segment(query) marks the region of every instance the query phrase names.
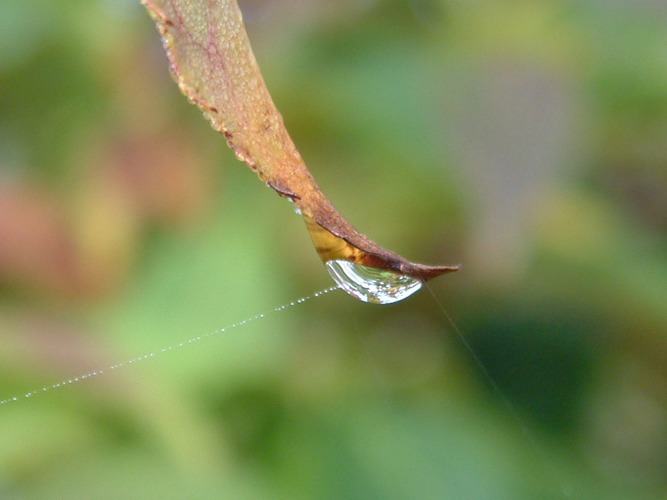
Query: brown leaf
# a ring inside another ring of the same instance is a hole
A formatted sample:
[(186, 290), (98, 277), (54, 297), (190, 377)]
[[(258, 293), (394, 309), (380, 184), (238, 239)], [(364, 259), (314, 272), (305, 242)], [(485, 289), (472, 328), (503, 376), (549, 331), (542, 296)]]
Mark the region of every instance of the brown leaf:
[(214, 128), (224, 134), (237, 157), (249, 165), (263, 181), (282, 196), (290, 199), (302, 213), (317, 251), (324, 262), (342, 259), (373, 268), (389, 270), (424, 281), (444, 273), (457, 270), (459, 266), (430, 266), (411, 262), (397, 254), (381, 247), (355, 229), (338, 212), (319, 188), (306, 166), (290, 137), (266, 87), (250, 45), (236, 0), (141, 0), (155, 20), (162, 37), (172, 73), (182, 92), (202, 109)]

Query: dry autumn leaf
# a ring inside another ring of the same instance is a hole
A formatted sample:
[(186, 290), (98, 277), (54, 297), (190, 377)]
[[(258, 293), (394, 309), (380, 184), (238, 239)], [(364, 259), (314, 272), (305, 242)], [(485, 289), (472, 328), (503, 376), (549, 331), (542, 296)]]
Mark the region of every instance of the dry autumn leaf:
[(202, 109), (214, 128), (224, 135), (237, 157), (249, 165), (268, 186), (294, 203), (302, 215), (318, 253), (332, 276), (343, 289), (363, 301), (377, 303), (391, 303), (409, 296), (421, 287), (422, 282), (447, 272), (456, 271), (459, 266), (431, 266), (412, 262), (380, 246), (356, 230), (334, 207), (318, 186), (291, 139), (266, 87), (250, 45), (236, 0), (142, 0), (158, 27), (170, 64), (171, 71), (182, 92)]

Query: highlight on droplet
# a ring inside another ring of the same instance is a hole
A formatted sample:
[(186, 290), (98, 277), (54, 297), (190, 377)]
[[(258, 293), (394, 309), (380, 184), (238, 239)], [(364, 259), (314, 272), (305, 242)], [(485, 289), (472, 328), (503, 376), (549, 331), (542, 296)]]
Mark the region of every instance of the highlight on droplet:
[(325, 263), (326, 269), (337, 284), (346, 292), (361, 301), (376, 304), (391, 304), (405, 299), (422, 288), (422, 280), (389, 270), (365, 266), (348, 260), (340, 259), (332, 259)]

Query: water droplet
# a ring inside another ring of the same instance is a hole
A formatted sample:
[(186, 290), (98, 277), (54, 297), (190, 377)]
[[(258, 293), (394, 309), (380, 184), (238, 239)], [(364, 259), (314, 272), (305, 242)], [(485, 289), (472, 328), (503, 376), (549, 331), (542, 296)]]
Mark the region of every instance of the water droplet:
[(290, 202), (294, 211), (297, 215), (302, 215), (302, 211), (300, 209), (296, 204), (294, 199), (290, 197), (288, 197), (288, 199)]
[(336, 283), (347, 293), (364, 302), (379, 304), (389, 304), (403, 300), (418, 291), (422, 285), (421, 280), (389, 270), (370, 267), (357, 264), (347, 260), (338, 259), (327, 261), (325, 265), (328, 271)]

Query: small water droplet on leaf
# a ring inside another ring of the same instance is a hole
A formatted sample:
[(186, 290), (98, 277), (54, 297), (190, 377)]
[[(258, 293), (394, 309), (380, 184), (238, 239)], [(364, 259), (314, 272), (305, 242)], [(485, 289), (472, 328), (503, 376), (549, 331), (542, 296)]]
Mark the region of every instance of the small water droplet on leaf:
[(394, 271), (366, 266), (342, 259), (334, 259), (326, 262), (326, 268), (336, 283), (347, 293), (364, 302), (378, 304), (391, 304), (405, 299), (422, 288), (422, 280), (398, 273)]
[(292, 198), (288, 198), (294, 211), (297, 215), (302, 215), (302, 212), (300, 208), (295, 204), (295, 200)]

